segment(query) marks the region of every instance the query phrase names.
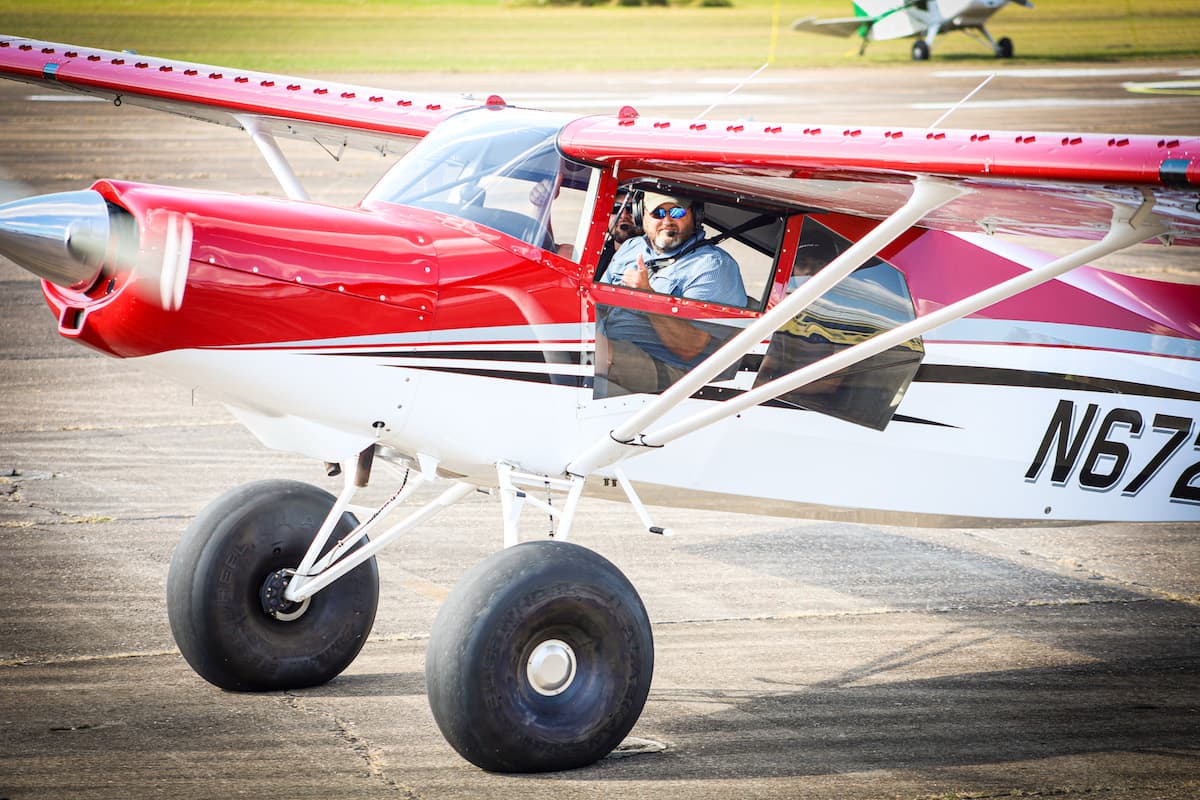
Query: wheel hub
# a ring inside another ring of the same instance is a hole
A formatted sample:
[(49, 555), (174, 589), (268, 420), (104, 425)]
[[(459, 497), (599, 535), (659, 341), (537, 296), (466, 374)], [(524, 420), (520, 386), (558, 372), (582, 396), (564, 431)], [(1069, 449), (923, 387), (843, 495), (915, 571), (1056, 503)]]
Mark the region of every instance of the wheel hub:
[(311, 598), (306, 598), (299, 603), (288, 600), (284, 595), (286, 589), (295, 573), (295, 569), (280, 569), (269, 574), (260, 591), (260, 598), (263, 610), (269, 616), (281, 621), (293, 621), (303, 615), (308, 609)]
[(534, 690), (544, 696), (554, 696), (566, 691), (574, 680), (577, 666), (575, 653), (569, 644), (559, 639), (551, 639), (538, 644), (531, 653), (527, 662), (527, 679)]

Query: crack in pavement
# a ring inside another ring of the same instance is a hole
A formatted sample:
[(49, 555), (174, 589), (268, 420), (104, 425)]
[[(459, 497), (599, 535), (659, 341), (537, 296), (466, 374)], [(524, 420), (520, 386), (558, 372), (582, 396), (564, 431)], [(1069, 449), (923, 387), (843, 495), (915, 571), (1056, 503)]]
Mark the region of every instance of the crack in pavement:
[(421, 800), (421, 795), (414, 789), (401, 783), (389, 774), (380, 751), (366, 739), (353, 731), (351, 724), (332, 713), (310, 707), (303, 698), (290, 692), (284, 692), (282, 699), (284, 705), (293, 710), (328, 721), (335, 736), (350, 748), (366, 767), (369, 776), (390, 789), (396, 790), (411, 800)]

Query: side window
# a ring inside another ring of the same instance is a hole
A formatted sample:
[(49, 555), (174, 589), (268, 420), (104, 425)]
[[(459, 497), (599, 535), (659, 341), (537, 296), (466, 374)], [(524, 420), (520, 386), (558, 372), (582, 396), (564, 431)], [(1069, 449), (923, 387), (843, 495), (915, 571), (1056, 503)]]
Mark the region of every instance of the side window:
[(785, 215), (772, 211), (761, 211), (740, 206), (711, 203), (706, 204), (705, 228), (710, 238), (717, 238), (719, 245), (737, 260), (747, 296), (745, 307), (761, 311), (773, 275), (787, 220)]
[(548, 241), (553, 243), (553, 249), (561, 256), (578, 262), (583, 253), (588, 229), (586, 222), (590, 217), (591, 204), (594, 199), (598, 175), (595, 169), (564, 160), (559, 174), (557, 192), (550, 200), (549, 234)]
[(472, 199), (479, 209), (473, 212), (469, 202), (463, 211), (464, 215), (567, 258), (577, 260), (582, 250), (577, 241), (594, 170), (550, 154), (538, 160), (531, 160), (522, 171), (490, 176)]

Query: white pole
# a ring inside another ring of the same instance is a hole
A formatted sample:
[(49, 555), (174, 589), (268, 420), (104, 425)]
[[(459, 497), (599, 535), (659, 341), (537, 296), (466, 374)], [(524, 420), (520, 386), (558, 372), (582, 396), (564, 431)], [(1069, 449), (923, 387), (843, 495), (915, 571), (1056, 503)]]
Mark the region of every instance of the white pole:
[(948, 322), (953, 321), (1045, 282), (1088, 262), (1146, 240), (1166, 230), (1156, 219), (1142, 220), (1143, 213), (1148, 213), (1152, 202), (1148, 201), (1138, 210), (1123, 206), (1116, 207), (1109, 231), (1102, 240), (1049, 263), (913, 320), (760, 386), (726, 402), (720, 403), (677, 423), (643, 436), (643, 443), (649, 447), (660, 447), (671, 441), (826, 376), (844, 367), (854, 364)]

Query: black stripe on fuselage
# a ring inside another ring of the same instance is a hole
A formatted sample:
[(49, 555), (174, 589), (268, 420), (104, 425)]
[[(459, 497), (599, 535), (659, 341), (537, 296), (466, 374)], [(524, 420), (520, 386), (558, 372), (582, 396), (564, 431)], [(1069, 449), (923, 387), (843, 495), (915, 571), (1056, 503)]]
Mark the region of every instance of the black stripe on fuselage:
[(1175, 388), (1143, 384), (1135, 382), (1078, 375), (1002, 368), (940, 365), (923, 364), (919, 369), (913, 381), (928, 383), (940, 383), (1014, 387), (1074, 391), (1086, 391), (1194, 401), (1200, 400), (1200, 393)]
[(413, 365), (404, 368), (489, 378), (548, 384), (580, 388), (592, 386), (591, 376), (568, 375), (545, 372), (480, 368), (470, 367), (436, 366)]
[(533, 350), (436, 350), (420, 349), (408, 351), (369, 351), (330, 353), (326, 355), (342, 355), (360, 357), (431, 359), (516, 362), (527, 363), (579, 363), (579, 351)]
[[(1092, 392), (1195, 401), (1200, 401), (1200, 392), (1112, 379), (1050, 372), (989, 367), (925, 364), (918, 369), (914, 382)], [(435, 351), (369, 351), (328, 354), (386, 358), (409, 358), (506, 362), (528, 364), (577, 364), (575, 351), (495, 350), (439, 350)], [(591, 376), (563, 375), (532, 369), (517, 369), (416, 365), (411, 368), (490, 378), (584, 388), (592, 386)], [(697, 399), (721, 402), (743, 394), (744, 390), (707, 386), (692, 396)], [(805, 410), (802, 406), (776, 398), (761, 405), (769, 407)], [(944, 423), (897, 414), (893, 420), (917, 424), (940, 425)], [(743, 371), (760, 363), (762, 357), (750, 355), (740, 365)]]

